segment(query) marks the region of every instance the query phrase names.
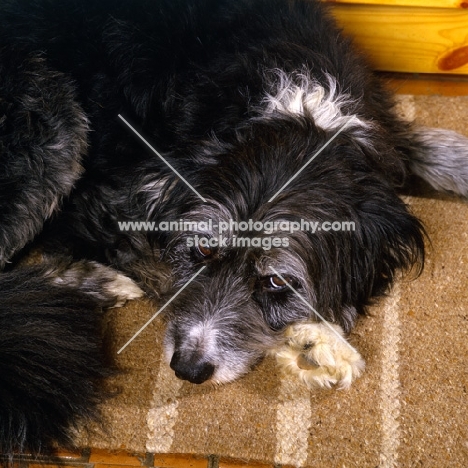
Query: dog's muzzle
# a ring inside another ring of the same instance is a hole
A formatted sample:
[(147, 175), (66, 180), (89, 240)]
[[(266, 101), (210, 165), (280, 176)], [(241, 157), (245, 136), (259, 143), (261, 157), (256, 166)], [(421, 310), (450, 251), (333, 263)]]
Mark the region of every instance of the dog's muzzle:
[(200, 360), (199, 356), (195, 356), (187, 358), (183, 357), (180, 352), (176, 351), (173, 355), (169, 366), (174, 370), (176, 376), (180, 379), (188, 381), (195, 384), (200, 384), (208, 380), (213, 376), (215, 369), (214, 365), (206, 361)]

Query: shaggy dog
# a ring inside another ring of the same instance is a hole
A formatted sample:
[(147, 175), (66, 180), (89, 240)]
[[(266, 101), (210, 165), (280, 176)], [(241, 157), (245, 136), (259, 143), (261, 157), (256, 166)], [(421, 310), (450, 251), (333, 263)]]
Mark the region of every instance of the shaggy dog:
[[(343, 338), (372, 301), (387, 292), (399, 271), (423, 268), (425, 230), (396, 193), (416, 173), (438, 189), (468, 194), (467, 140), (456, 133), (412, 127), (396, 118), (391, 99), (318, 1), (300, 0), (2, 0), (0, 7), (0, 266), (4, 271), (0, 278), (0, 450), (6, 454), (26, 450), (37, 452), (69, 441), (78, 420), (92, 416), (101, 397), (100, 383), (109, 373), (104, 354), (100, 310), (141, 295), (138, 286), (162, 305), (179, 292), (167, 312), (166, 356), (177, 376), (194, 383), (231, 381), (245, 373), (267, 353), (274, 349), (281, 364), (311, 385), (347, 387), (363, 368), (362, 358)], [(18, 262), (25, 248), (40, 235), (46, 261), (37, 267)]]

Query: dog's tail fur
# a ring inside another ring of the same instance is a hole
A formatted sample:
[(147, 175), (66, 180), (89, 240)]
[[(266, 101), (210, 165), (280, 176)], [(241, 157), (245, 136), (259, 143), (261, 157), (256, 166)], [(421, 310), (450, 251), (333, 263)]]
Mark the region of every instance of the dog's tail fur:
[(415, 129), (412, 137), (414, 144), (411, 148), (410, 170), (414, 174), (420, 177), (427, 182), (434, 188), (439, 191), (449, 191), (467, 197), (468, 195), (468, 138), (460, 134), (453, 131), (431, 128), (420, 127)]
[(55, 443), (63, 447), (70, 447), (74, 433), (80, 422), (95, 418), (98, 413), (97, 406), (103, 397), (102, 380), (113, 372), (104, 353), (103, 338), (102, 301), (78, 289), (54, 284), (40, 268), (29, 267), (0, 275), (0, 377), (0, 453), (3, 458), (3, 464), (10, 464), (14, 454), (29, 453), (34, 455), (50, 453)]

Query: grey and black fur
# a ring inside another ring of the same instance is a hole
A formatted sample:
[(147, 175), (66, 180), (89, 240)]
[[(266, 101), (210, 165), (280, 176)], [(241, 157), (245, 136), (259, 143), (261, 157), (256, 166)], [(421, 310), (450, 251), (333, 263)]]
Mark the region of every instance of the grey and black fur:
[[(279, 344), (286, 325), (317, 318), (271, 271), (273, 266), (326, 320), (350, 331), (357, 317), (372, 301), (386, 293), (400, 270), (420, 271), (424, 258), (424, 228), (397, 195), (414, 173), (441, 189), (467, 195), (467, 139), (450, 131), (414, 129), (396, 117), (391, 99), (319, 2), (302, 0), (2, 0), (0, 8), (0, 267), (13, 262), (0, 279), (1, 298), (0, 362), (0, 452), (46, 449), (69, 440), (74, 424), (92, 413), (99, 398), (97, 383), (107, 375), (106, 361), (100, 355), (100, 320), (93, 310), (118, 302), (114, 288), (105, 286), (115, 280), (106, 268), (100, 281), (98, 261), (132, 277), (150, 297), (164, 303), (204, 265), (206, 269), (183, 291), (167, 314), (166, 354), (177, 376), (192, 382), (228, 382), (244, 374), (269, 350)], [(356, 232), (298, 232), (288, 236), (289, 248), (188, 248), (186, 239), (197, 234), (215, 238), (219, 232), (127, 232), (119, 230), (118, 221), (176, 221), (180, 219), (196, 221), (346, 220), (355, 222)], [(14, 266), (16, 257), (38, 234), (46, 250), (70, 256), (82, 263), (56, 272), (62, 260), (50, 260), (46, 266), (24, 270)], [(122, 124), (119, 114), (130, 120), (205, 199), (204, 203)], [(267, 201), (352, 117), (350, 124), (271, 202)], [(80, 273), (90, 265), (90, 280)]]

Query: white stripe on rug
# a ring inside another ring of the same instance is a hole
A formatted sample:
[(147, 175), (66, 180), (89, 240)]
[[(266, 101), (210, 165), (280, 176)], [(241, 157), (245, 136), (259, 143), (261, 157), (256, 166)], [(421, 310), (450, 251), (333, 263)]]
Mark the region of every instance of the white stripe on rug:
[(414, 122), (416, 115), (416, 110), (417, 112), (415, 101), (413, 95), (396, 95), (395, 98), (395, 110), (399, 117), (409, 122)]
[(153, 398), (151, 407), (147, 415), (147, 423), (149, 431), (146, 446), (147, 450), (152, 453), (169, 453), (172, 446), (174, 435), (174, 428), (178, 415), (178, 402), (177, 398), (180, 390), (183, 384), (182, 380), (178, 379), (163, 357), (161, 357), (159, 372), (155, 381), (157, 385), (153, 394)]
[(288, 464), (300, 467), (304, 465), (307, 461), (309, 432), (311, 421), (311, 410), (310, 391), (306, 386), (299, 382), (287, 377), (283, 377), (280, 384), (277, 409), (276, 438), (276, 448), (275, 463), (282, 464)]
[(379, 468), (394, 468), (398, 466), (398, 451), (400, 443), (400, 427), (399, 423), (400, 411), (400, 398), (399, 361), (400, 357), (399, 348), (401, 333), (399, 311), (399, 303), (401, 295), (400, 286), (396, 284), (391, 296), (387, 298), (383, 311), (382, 350), (380, 393), (380, 403), (382, 423), (382, 436), (380, 454), (380, 463)]

